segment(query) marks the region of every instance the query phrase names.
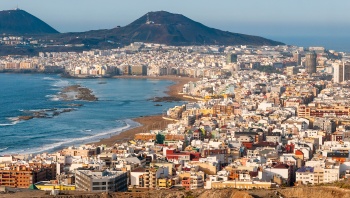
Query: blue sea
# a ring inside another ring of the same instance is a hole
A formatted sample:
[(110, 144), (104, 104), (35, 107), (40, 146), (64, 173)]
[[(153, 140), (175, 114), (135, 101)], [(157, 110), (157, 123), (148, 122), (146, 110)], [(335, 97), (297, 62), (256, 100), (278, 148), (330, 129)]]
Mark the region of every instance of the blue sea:
[(289, 45), (293, 45), (303, 47), (317, 46), (324, 47), (329, 50), (334, 50), (338, 52), (345, 52), (350, 53), (350, 37), (348, 36), (335, 37), (333, 36), (282, 36), (269, 36), (268, 38), (276, 40), (282, 42)]
[[(62, 78), (56, 75), (36, 74), (8, 74), (0, 73), (0, 80), (1, 89), (0, 94), (0, 154), (51, 152), (73, 145), (77, 146), (85, 143), (92, 142), (117, 134), (124, 130), (140, 125), (130, 119), (148, 115), (154, 115), (163, 113), (169, 108), (182, 103), (176, 102), (163, 102), (161, 106), (154, 106), (155, 103), (147, 99), (164, 96), (168, 86), (172, 85), (175, 82), (164, 80), (140, 79), (68, 79)], [(63, 101), (56, 97), (62, 88), (73, 84), (78, 84), (91, 90), (98, 97), (98, 101), (91, 102), (85, 101)], [(16, 120), (17, 116), (27, 115), (25, 113), (52, 109), (59, 110), (73, 108), (73, 111), (62, 113), (51, 118), (36, 118), (28, 120)], [(72, 106), (72, 104), (80, 104), (83, 106)]]

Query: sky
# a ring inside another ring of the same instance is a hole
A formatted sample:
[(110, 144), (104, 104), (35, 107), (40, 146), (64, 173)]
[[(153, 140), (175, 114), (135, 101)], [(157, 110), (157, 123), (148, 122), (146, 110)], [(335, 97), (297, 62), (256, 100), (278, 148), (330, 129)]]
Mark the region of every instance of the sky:
[(288, 37), (292, 38), (305, 37), (331, 37), (340, 38), (350, 36), (350, 0), (344, 0), (242, 0), (240, 1), (232, 0), (120, 0), (0, 0), (0, 10), (6, 10), (13, 9), (17, 7), (30, 13), (44, 21), (60, 32), (75, 32), (100, 29), (109, 29), (118, 26), (125, 26), (150, 11), (158, 11), (162, 10), (174, 13), (182, 14), (207, 26), (227, 31), (262, 36), (269, 38), (283, 38)]

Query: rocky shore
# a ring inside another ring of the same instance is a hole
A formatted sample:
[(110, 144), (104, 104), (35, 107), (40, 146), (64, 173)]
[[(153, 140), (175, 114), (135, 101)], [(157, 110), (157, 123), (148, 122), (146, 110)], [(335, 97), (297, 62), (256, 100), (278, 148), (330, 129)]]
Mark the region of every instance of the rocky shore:
[(66, 101), (78, 100), (91, 101), (97, 101), (98, 99), (92, 92), (91, 90), (85, 87), (83, 87), (79, 85), (72, 85), (62, 89), (61, 93), (59, 94), (59, 98)]
[(65, 113), (70, 112), (76, 110), (75, 108), (66, 108), (62, 109), (52, 108), (52, 109), (34, 110), (28, 110), (24, 111), (24, 115), (19, 116), (12, 119), (13, 121), (17, 121), (28, 120), (35, 118), (52, 118), (61, 114), (61, 113)]

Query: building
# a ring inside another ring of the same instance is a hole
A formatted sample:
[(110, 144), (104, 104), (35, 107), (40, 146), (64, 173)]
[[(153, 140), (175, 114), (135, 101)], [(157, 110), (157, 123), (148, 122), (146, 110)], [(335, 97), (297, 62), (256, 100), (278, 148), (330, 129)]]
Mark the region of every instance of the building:
[(35, 186), (40, 190), (48, 191), (57, 190), (65, 191), (67, 190), (72, 191), (76, 190), (76, 186), (74, 185), (70, 185), (54, 183), (49, 181), (43, 181), (41, 182), (35, 183)]
[(23, 165), (19, 166), (7, 167), (2, 170), (0, 170), (0, 186), (12, 187), (17, 188), (27, 188), (32, 184), (42, 181), (44, 181), (56, 179), (56, 175), (51, 173), (56, 173), (56, 167), (55, 163), (50, 165), (40, 167), (28, 166)]
[(350, 109), (348, 106), (340, 104), (323, 104), (317, 103), (313, 106), (309, 106), (303, 105), (299, 106), (298, 111), (298, 116), (303, 118), (316, 117), (323, 117), (326, 115), (330, 115), (343, 116), (341, 115), (349, 116), (350, 114)]
[(305, 63), (306, 71), (309, 75), (310, 74), (316, 73), (316, 62), (317, 56), (315, 52), (311, 52), (307, 54), (306, 53), (306, 58)]
[(145, 65), (135, 65), (131, 67), (131, 74), (134, 75), (147, 75), (147, 66)]
[(297, 50), (293, 55), (294, 61), (298, 64), (296, 65), (301, 65), (301, 56), (299, 52)]
[(107, 191), (115, 192), (126, 191), (127, 189), (127, 174), (126, 172), (116, 171), (110, 171), (106, 170), (101, 172), (102, 171), (81, 170), (77, 170), (75, 175), (76, 177), (76, 186), (77, 190), (87, 191), (92, 192), (109, 192)]
[(331, 120), (324, 118), (315, 118), (315, 121), (313, 123), (313, 129), (317, 130), (321, 130), (325, 131), (329, 134), (330, 134), (336, 131), (336, 123), (332, 120)]
[(297, 67), (293, 66), (288, 66), (290, 67), (286, 67), (285, 71), (286, 69), (286, 73), (289, 77), (290, 76), (297, 74), (299, 69)]
[(227, 64), (234, 63), (236, 63), (238, 58), (237, 59), (237, 54), (229, 53), (228, 55), (227, 53), (226, 62)]
[(326, 162), (325, 167), (303, 167), (299, 168), (296, 172), (296, 183), (299, 184), (314, 184), (327, 183), (334, 182), (339, 180), (339, 164), (334, 163)]
[(134, 187), (143, 188), (150, 188), (155, 189), (153, 188), (160, 187), (164, 188), (172, 186), (171, 185), (171, 180), (172, 179), (168, 178), (169, 174), (169, 167), (161, 167), (156, 166), (149, 168), (148, 169), (140, 167), (135, 169), (130, 172), (130, 185)]
[(195, 173), (197, 172), (191, 172), (191, 175), (188, 177), (184, 177), (181, 182), (182, 186), (187, 190), (191, 190), (196, 189), (203, 188), (204, 186), (203, 176), (200, 174)]
[(334, 83), (340, 83), (344, 81), (350, 80), (350, 62), (346, 62), (346, 63), (339, 64), (334, 66), (334, 74), (333, 79)]

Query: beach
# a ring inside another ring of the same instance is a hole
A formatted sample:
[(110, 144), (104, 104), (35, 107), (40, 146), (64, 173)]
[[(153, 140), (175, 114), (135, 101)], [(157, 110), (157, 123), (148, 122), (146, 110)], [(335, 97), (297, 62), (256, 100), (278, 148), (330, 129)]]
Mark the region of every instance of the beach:
[[(112, 146), (117, 143), (125, 142), (134, 138), (134, 135), (138, 133), (149, 132), (149, 130), (164, 129), (167, 124), (174, 123), (174, 121), (164, 120), (162, 115), (152, 115), (146, 116), (131, 119), (141, 124), (141, 126), (124, 131), (117, 135), (106, 138), (91, 144), (98, 145), (103, 145)], [(159, 76), (155, 77), (145, 76), (117, 76), (113, 78), (121, 78), (144, 79), (167, 80), (174, 81), (176, 83), (168, 87), (168, 91), (165, 93), (170, 96), (175, 98), (179, 98), (184, 101), (197, 101), (197, 100), (190, 98), (183, 97), (183, 95), (178, 93), (182, 92), (183, 85), (191, 81), (194, 82), (200, 80), (197, 78), (184, 77), (172, 76)]]

